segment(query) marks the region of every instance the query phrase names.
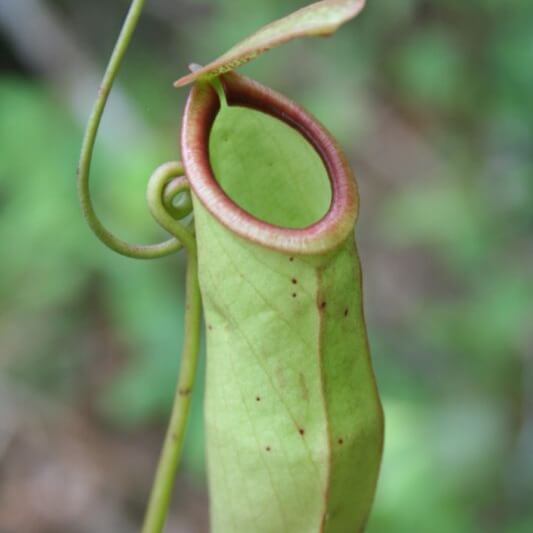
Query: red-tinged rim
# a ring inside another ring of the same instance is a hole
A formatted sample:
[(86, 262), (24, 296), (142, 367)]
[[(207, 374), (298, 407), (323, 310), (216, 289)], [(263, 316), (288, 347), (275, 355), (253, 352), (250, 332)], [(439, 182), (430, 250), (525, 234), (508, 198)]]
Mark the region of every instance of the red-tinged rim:
[(266, 113), (284, 122), (295, 129), (307, 139), (322, 158), (328, 174), (332, 190), (332, 200), (327, 213), (318, 221), (307, 227), (299, 229), (286, 228), (259, 220), (233, 202), (221, 188), (213, 173), (209, 156), (209, 136), (220, 106), (217, 92), (207, 82), (199, 82), (194, 85), (189, 95), (184, 115), (181, 142), (184, 168), (192, 190), (208, 211), (228, 229), (248, 241), (289, 254), (316, 254), (328, 252), (342, 244), (353, 230), (358, 214), (358, 191), (353, 175), (345, 157), (336, 142), (321, 124), (304, 110), (282, 95), (254, 81), (231, 72), (221, 77), (228, 105), (243, 106)]

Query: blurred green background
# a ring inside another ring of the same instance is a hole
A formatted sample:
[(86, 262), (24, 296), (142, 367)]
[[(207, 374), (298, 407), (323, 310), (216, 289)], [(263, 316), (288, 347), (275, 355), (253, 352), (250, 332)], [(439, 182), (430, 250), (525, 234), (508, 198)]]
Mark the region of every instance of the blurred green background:
[[(525, 1), (469, 0), (371, 0), (362, 15), (331, 39), (295, 42), (244, 67), (241, 71), (288, 95), (312, 111), (340, 140), (359, 178), (362, 208), (357, 233), (365, 275), (365, 301), (373, 356), (387, 420), (385, 459), (369, 533), (533, 532), (533, 3)], [(183, 257), (177, 257), (141, 263), (115, 255), (97, 241), (82, 221), (76, 193), (75, 172), (82, 134), (101, 76), (129, 2), (125, 0), (0, 0), (0, 532), (5, 533), (124, 533), (138, 530), (172, 399), (178, 365), (183, 317)], [(148, 175), (161, 162), (179, 157), (177, 141), (186, 90), (175, 91), (171, 84), (191, 62), (205, 63), (263, 24), (306, 4), (302, 0), (149, 0), (104, 120), (93, 166), (93, 191), (100, 215), (111, 228), (129, 241), (156, 241), (163, 237), (145, 208), (144, 191)], [(207, 532), (202, 416), (202, 382), (200, 378), (168, 532)]]

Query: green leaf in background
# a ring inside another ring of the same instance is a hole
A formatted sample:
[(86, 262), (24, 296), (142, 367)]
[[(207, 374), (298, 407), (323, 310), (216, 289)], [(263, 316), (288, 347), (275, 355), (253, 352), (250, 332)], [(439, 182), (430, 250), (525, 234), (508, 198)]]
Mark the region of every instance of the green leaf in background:
[(410, 35), (400, 45), (391, 67), (395, 75), (395, 80), (398, 85), (398, 90), (403, 92), (407, 101), (411, 101), (438, 109), (452, 109), (469, 95), (468, 88), (468, 77), (469, 73), (466, 67), (466, 60), (460, 45), (447, 33), (437, 30), (428, 30)]

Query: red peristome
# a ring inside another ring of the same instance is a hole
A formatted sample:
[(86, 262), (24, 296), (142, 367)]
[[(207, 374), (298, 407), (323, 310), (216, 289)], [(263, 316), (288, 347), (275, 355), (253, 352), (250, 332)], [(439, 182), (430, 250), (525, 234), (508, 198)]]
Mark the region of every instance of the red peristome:
[(228, 105), (243, 106), (266, 113), (284, 122), (295, 129), (307, 139), (321, 157), (328, 173), (332, 189), (332, 201), (329, 209), (322, 219), (306, 228), (298, 229), (284, 228), (259, 220), (233, 202), (224, 192), (214, 176), (209, 158), (209, 135), (220, 106), (217, 93), (208, 83), (199, 82), (194, 85), (189, 95), (184, 116), (181, 143), (183, 163), (192, 190), (209, 212), (231, 231), (248, 240), (269, 248), (287, 253), (308, 254), (324, 253), (334, 249), (345, 241), (353, 230), (358, 212), (358, 193), (355, 181), (345, 157), (336, 142), (322, 125), (308, 113), (284, 96), (245, 77), (231, 73), (221, 77)]

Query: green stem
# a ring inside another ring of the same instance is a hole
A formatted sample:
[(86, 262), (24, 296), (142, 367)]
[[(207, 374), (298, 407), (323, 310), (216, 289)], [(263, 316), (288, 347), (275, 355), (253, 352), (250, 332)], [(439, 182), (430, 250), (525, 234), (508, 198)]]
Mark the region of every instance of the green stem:
[(89, 120), (84, 138), (78, 169), (78, 188), (80, 201), (84, 215), (91, 229), (102, 242), (118, 253), (132, 258), (146, 259), (162, 257), (173, 253), (182, 248), (182, 243), (175, 237), (158, 244), (146, 245), (130, 244), (117, 237), (107, 229), (98, 218), (94, 209), (90, 195), (89, 180), (91, 164), (95, 142), (102, 116), (112, 87), (144, 6), (146, 0), (133, 0), (107, 67)]
[(188, 257), (186, 280), (186, 302), (185, 335), (179, 379), (170, 421), (159, 462), (143, 526), (142, 533), (160, 533), (164, 527), (172, 493), (176, 473), (179, 463), (183, 446), (184, 437), (191, 401), (192, 393), (198, 358), (200, 333), (201, 301), (198, 283), (197, 264), (197, 259), (195, 251), (190, 251)]

